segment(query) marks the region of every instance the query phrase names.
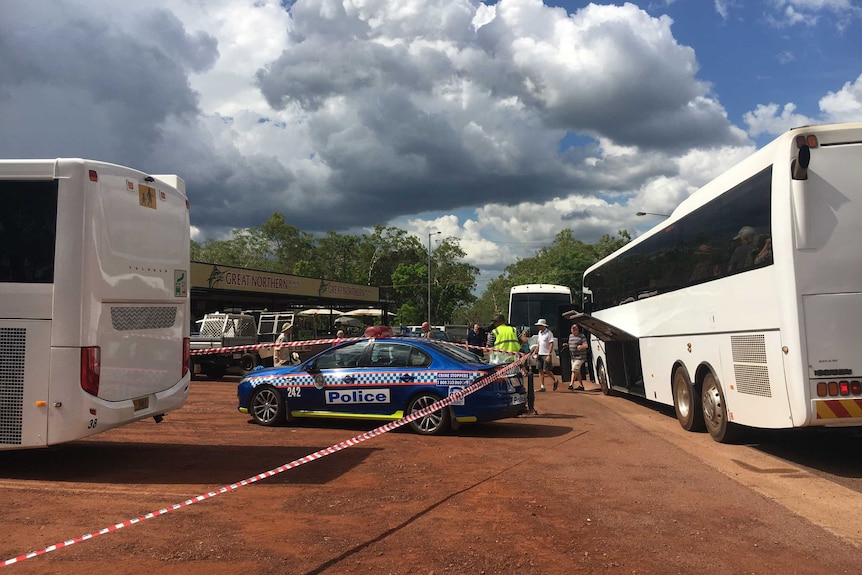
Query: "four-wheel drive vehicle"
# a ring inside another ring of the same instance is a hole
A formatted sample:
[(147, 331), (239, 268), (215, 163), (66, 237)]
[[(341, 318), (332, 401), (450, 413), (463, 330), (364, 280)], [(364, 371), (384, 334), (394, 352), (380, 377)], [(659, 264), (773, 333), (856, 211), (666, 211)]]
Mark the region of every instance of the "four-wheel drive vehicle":
[(466, 325), (448, 324), (443, 326), (439, 326), (442, 331), (446, 333), (449, 341), (463, 344), (467, 342), (467, 336), (470, 328)]
[[(258, 343), (262, 344), (269, 343), (274, 343), (277, 339), (285, 325), (289, 325), (293, 326), (295, 321), (295, 314), (291, 312), (268, 312), (264, 311), (259, 313), (257, 334), (258, 336)], [(274, 347), (262, 347), (258, 352), (260, 364), (269, 367), (273, 366)], [(289, 339), (293, 340), (293, 334), (291, 334)]]
[[(190, 351), (238, 346), (257, 345), (257, 326), (252, 316), (244, 314), (226, 313), (209, 313), (199, 320), (200, 326), (197, 334), (191, 334)], [(204, 375), (211, 379), (219, 379), (229, 372), (243, 375), (254, 369), (260, 362), (256, 351), (233, 351), (195, 355), (191, 355), (192, 371), (193, 375)]]

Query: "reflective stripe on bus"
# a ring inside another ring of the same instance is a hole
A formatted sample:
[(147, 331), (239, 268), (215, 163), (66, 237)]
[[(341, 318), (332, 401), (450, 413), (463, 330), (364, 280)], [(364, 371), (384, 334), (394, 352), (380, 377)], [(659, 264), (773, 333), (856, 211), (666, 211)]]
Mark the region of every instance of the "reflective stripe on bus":
[(830, 400), (816, 401), (816, 417), (818, 420), (825, 419), (851, 418), (862, 418), (862, 399), (838, 399)]

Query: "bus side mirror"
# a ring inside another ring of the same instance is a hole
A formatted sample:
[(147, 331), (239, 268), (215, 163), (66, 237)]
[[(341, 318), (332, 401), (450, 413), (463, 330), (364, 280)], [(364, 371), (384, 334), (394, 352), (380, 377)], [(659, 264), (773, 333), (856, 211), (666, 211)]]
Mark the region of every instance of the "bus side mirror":
[(810, 162), (810, 149), (808, 145), (802, 145), (799, 149), (797, 159), (793, 161), (791, 165), (792, 179), (795, 180), (808, 180), (808, 169)]

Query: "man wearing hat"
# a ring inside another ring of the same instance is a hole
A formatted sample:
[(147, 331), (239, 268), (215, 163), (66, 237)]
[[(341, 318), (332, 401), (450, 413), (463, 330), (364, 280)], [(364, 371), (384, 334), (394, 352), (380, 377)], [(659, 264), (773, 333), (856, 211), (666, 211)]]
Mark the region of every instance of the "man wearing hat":
[(507, 324), (505, 318), (502, 314), (497, 314), (494, 318), (493, 323), (494, 327), (490, 333), (489, 340), (492, 339), (493, 343), (492, 345), (494, 350), (500, 350), (500, 352), (491, 352), (491, 363), (501, 364), (502, 363), (510, 363), (518, 358), (517, 354), (521, 345), (515, 328)]
[(547, 321), (543, 318), (537, 321), (535, 325), (539, 327), (538, 340), (538, 344), (535, 356), (537, 364), (537, 368), (540, 375), (540, 387), (538, 391), (541, 392), (547, 391), (544, 385), (544, 379), (546, 375), (551, 376), (554, 392), (558, 387), (558, 381), (553, 372), (553, 360), (554, 336), (552, 332), (548, 327)]
[(273, 356), (273, 366), (280, 366), (290, 364), (290, 355), (287, 346), (281, 345), (283, 344), (291, 339), (292, 323), (286, 322), (283, 326), (279, 335), (276, 341)]

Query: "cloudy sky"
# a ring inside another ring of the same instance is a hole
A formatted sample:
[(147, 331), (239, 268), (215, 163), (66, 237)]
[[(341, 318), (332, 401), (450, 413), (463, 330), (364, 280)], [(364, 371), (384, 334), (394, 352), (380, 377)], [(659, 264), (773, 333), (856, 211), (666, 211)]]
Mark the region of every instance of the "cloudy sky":
[(276, 210), (305, 232), (360, 233), (378, 223), (412, 231), (427, 246), (429, 230), (460, 238), (469, 260), (491, 278), (518, 257), (531, 256), (565, 227), (587, 242), (624, 228), (636, 233), (658, 222), (654, 216), (635, 217), (637, 211), (668, 213), (691, 192), (788, 128), (804, 124), (862, 120), (862, 3), (858, 0), (659, 0), (610, 5), (559, 0), (300, 0), (147, 0), (0, 0), (0, 158), (85, 157), (127, 165), (152, 173), (177, 173), (187, 182), (194, 239), (223, 238), (233, 229), (260, 225)]

